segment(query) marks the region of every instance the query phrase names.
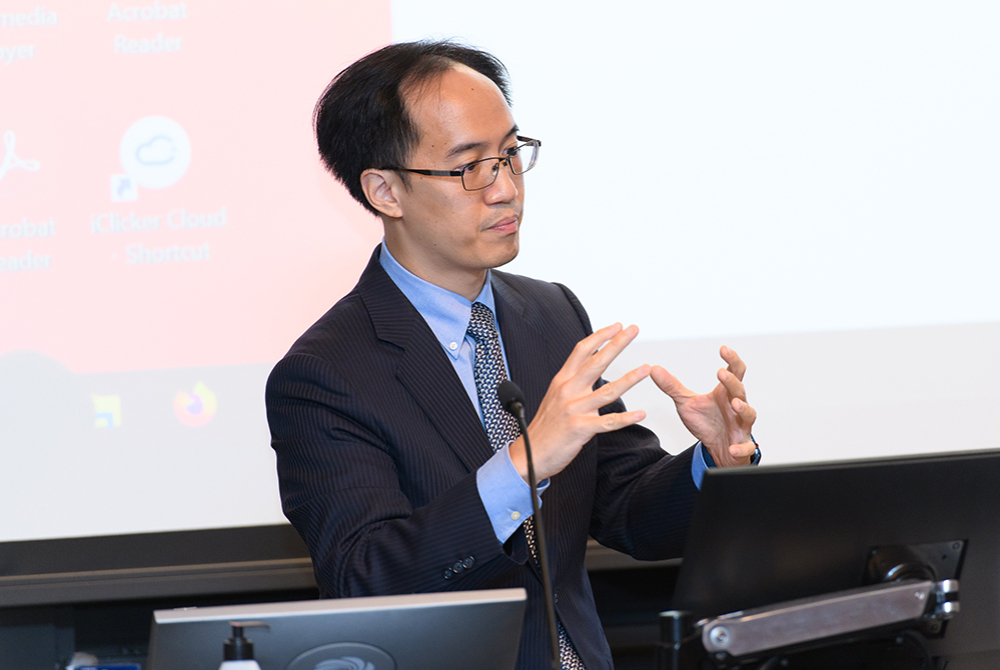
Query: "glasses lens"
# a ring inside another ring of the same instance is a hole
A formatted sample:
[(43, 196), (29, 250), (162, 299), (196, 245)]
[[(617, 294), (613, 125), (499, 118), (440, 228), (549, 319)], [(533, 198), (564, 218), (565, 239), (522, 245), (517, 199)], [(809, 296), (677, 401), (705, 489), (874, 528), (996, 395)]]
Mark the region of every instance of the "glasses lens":
[(521, 174), (531, 169), (537, 161), (538, 153), (538, 146), (530, 143), (526, 143), (518, 146), (515, 153), (511, 156), (510, 165), (512, 172), (516, 174)]
[(469, 164), (463, 171), (462, 176), (463, 186), (468, 190), (477, 190), (485, 188), (492, 184), (496, 179), (498, 164), (497, 159), (486, 159)]
[[(471, 191), (487, 188), (496, 180), (500, 167), (500, 159), (492, 158), (470, 164), (462, 171), (462, 180), (464, 188)], [(532, 168), (537, 161), (538, 149), (537, 144), (523, 143), (507, 153), (507, 161), (513, 174), (522, 174)]]

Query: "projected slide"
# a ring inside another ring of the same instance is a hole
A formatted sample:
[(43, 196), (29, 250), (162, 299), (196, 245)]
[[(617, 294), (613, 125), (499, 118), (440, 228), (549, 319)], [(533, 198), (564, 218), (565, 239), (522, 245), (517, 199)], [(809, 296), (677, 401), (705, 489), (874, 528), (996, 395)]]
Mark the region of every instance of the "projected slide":
[(289, 324), (282, 296), (303, 292), (301, 278), (328, 280), (327, 294), (348, 288), (355, 278), (354, 268), (378, 238), (377, 225), (347, 202), (319, 168), (309, 126), (312, 105), (328, 80), (343, 64), (389, 40), (388, 3), (318, 3), (289, 12), (287, 31), (269, 21), (276, 8), (236, 2), (12, 3), (16, 11), (4, 15), (0, 38), (4, 99), (0, 115), (4, 157), (0, 173), (0, 312), (25, 316), (4, 322), (1, 351), (37, 350), (77, 373), (274, 361), (300, 324)]
[[(347, 63), (390, 40), (389, 2), (327, 2), (285, 6), (219, 1), (157, 2), (13, 2), (0, 9), (0, 317), (0, 411), (7, 462), (1, 475), (0, 506), (9, 510), (30, 500), (35, 513), (0, 520), (0, 540), (282, 521), (262, 408), (263, 379), (298, 334), (352, 286), (382, 232), (376, 220), (356, 207), (320, 166), (311, 131), (312, 107), (331, 77)], [(194, 504), (180, 510), (154, 502), (183, 493)]]
[[(453, 37), (493, 52), (510, 68), (515, 118), (523, 134), (543, 140), (540, 163), (527, 176), (520, 256), (504, 270), (563, 283), (579, 296), (597, 327), (620, 320), (642, 328), (611, 374), (645, 362), (665, 365), (696, 392), (711, 388), (723, 343), (743, 354), (765, 464), (1000, 446), (1000, 354), (1000, 197), (1000, 3), (982, 0), (917, 5), (905, 0), (707, 2), (544, 3), (510, 0), (502, 7), (465, 0), (335, 0), (267, 4), (230, 0), (7, 0), (0, 16), (0, 510), (0, 541), (282, 523), (263, 400), (266, 375), (297, 337), (352, 287), (381, 236), (381, 228), (321, 166), (311, 131), (312, 108), (331, 78), (353, 60), (391, 41)], [(650, 382), (625, 396), (672, 453), (691, 444), (670, 403)]]

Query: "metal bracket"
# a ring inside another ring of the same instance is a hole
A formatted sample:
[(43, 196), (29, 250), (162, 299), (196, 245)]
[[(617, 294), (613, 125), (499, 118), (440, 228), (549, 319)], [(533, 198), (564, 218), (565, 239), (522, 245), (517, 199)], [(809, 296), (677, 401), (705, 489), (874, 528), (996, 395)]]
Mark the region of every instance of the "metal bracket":
[(702, 645), (709, 654), (738, 657), (875, 628), (912, 621), (949, 619), (959, 611), (957, 579), (939, 581), (907, 579), (897, 582), (872, 585), (728, 614), (699, 622)]

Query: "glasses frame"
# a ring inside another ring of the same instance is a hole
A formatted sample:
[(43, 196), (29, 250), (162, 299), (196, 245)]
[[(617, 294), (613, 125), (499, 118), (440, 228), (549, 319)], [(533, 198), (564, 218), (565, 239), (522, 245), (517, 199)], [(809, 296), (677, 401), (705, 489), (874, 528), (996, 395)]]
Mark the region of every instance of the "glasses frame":
[[(461, 177), (463, 189), (473, 192), (493, 186), (500, 171), (500, 166), (505, 164), (512, 174), (517, 175), (523, 174), (531, 169), (537, 163), (537, 159), (522, 171), (516, 172), (510, 163), (511, 155), (485, 158), (469, 163), (460, 170), (442, 170), (416, 169), (401, 167), (385, 167), (380, 169), (407, 172), (430, 176)], [(493, 178), (488, 184), (475, 188), (468, 188), (464, 178), (467, 171), (472, 167), (489, 161), (497, 161), (497, 166), (493, 173)], [(542, 144), (540, 140), (518, 135), (514, 138), (521, 143), (511, 149), (521, 149), (525, 147), (533, 147), (536, 152)]]

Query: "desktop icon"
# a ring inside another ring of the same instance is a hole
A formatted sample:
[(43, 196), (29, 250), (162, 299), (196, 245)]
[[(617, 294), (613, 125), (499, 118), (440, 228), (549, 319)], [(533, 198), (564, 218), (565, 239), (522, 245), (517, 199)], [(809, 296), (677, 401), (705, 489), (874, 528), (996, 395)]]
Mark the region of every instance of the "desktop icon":
[(169, 118), (160, 116), (149, 116), (138, 120), (127, 129), (122, 138), (119, 149), (119, 156), (125, 175), (112, 175), (112, 201), (128, 201), (137, 199), (137, 186), (149, 189), (162, 189), (171, 186), (183, 177), (191, 163), (191, 144), (187, 134), (177, 122)]
[(91, 396), (94, 407), (94, 427), (102, 429), (119, 428), (122, 422), (121, 411), (121, 398), (117, 395), (110, 395), (104, 396), (95, 394)]
[(17, 169), (21, 169), (30, 172), (35, 172), (40, 170), (41, 166), (39, 161), (35, 159), (22, 159), (17, 154), (16, 148), (17, 140), (15, 132), (11, 130), (6, 130), (3, 134), (3, 154), (0, 160), (0, 181), (10, 170)]
[(191, 392), (179, 391), (175, 396), (173, 405), (175, 414), (179, 421), (188, 427), (200, 427), (208, 423), (216, 413), (217, 406), (216, 395), (201, 382), (197, 382)]

